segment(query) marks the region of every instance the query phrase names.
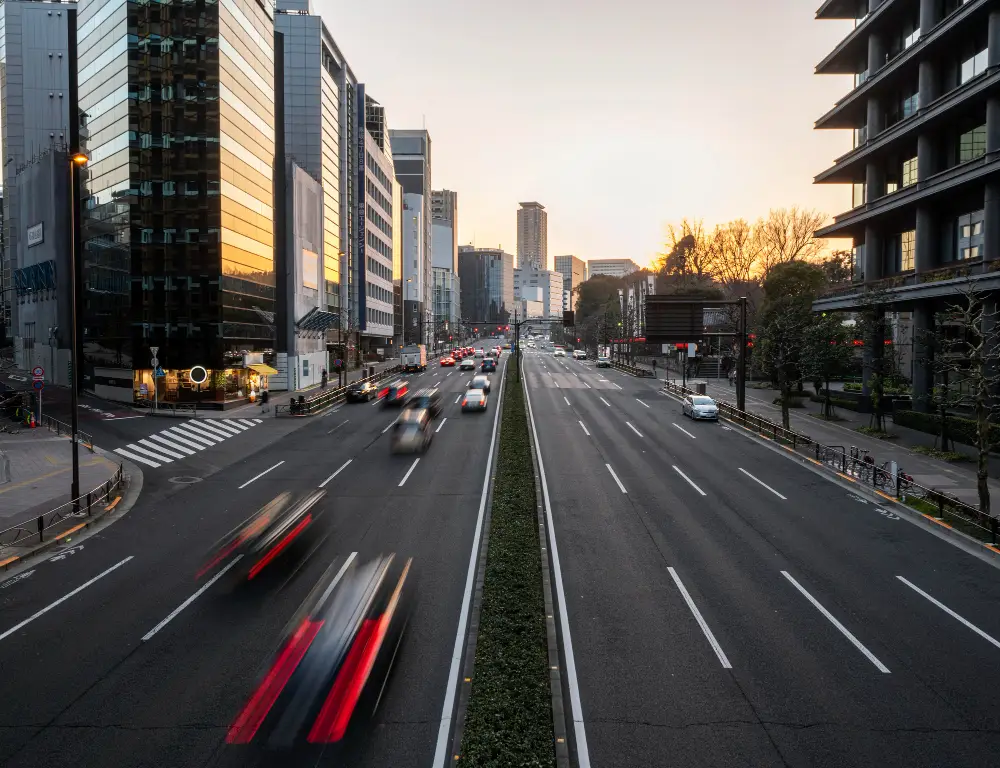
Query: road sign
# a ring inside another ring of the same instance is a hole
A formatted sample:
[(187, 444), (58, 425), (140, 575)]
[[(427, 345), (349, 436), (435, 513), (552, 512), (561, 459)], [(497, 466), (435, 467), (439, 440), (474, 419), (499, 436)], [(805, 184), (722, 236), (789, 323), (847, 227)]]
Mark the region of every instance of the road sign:
[(156, 357), (158, 353), (159, 347), (150, 347), (151, 355), (154, 357)]
[(151, 366), (151, 367), (155, 368), (159, 366), (159, 362), (158, 358), (154, 356), (155, 357), (152, 357), (150, 362)]
[(41, 379), (37, 379), (33, 381), (33, 388), (38, 391), (41, 391), (44, 387), (44, 381), (40, 380)]
[(165, 373), (162, 368), (158, 367), (157, 367), (154, 372), (154, 376), (157, 378), (161, 378), (165, 377)]
[(207, 370), (202, 366), (196, 365), (189, 371), (189, 377), (192, 382), (199, 385), (204, 383), (207, 379)]
[(44, 374), (44, 368), (40, 366), (34, 366), (32, 370), (32, 375), (35, 379), (39, 379), (43, 378)]

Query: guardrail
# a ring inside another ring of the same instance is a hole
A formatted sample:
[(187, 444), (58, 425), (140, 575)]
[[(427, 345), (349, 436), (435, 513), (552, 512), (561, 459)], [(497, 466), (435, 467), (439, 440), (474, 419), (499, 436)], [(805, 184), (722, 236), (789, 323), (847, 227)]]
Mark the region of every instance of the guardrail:
[(128, 479), (124, 472), (121, 463), (112, 478), (89, 492), (67, 502), (33, 519), (0, 531), (0, 566), (8, 562), (5, 558), (11, 548), (25, 546), (34, 543), (42, 544), (46, 542), (46, 536), (56, 534), (52, 529), (63, 525), (73, 519), (89, 518), (93, 516), (94, 508), (102, 504), (106, 506), (112, 503), (111, 499), (127, 484)]
[[(904, 503), (924, 515), (939, 521), (945, 521), (962, 531), (997, 546), (1000, 533), (1000, 519), (939, 490), (920, 485), (900, 467), (893, 473), (890, 468), (890, 461), (879, 464), (869, 452), (851, 446), (849, 451), (840, 445), (824, 445), (803, 434), (790, 430), (755, 414), (740, 410), (730, 403), (716, 401), (721, 415), (817, 463), (833, 470), (848, 480), (868, 487), (886, 498)], [(663, 390), (679, 396), (698, 395), (695, 391), (671, 381), (665, 381)]]
[(639, 377), (655, 377), (655, 370), (644, 368), (637, 366), (631, 365), (617, 361), (612, 361), (612, 366), (613, 368), (630, 374), (631, 375)]
[[(56, 433), (58, 435), (63, 435), (72, 436), (72, 431), (71, 426), (49, 416), (43, 414), (41, 425)], [(84, 445), (92, 452), (94, 452), (93, 438), (91, 434), (77, 429), (77, 442)]]
[(274, 411), (276, 417), (295, 417), (317, 415), (345, 397), (347, 390), (358, 383), (369, 382), (374, 383), (391, 376), (398, 375), (403, 371), (402, 366), (397, 365), (379, 372), (372, 376), (363, 378), (332, 390), (327, 390), (308, 398), (301, 396), (299, 400), (292, 399), (292, 403), (275, 405)]

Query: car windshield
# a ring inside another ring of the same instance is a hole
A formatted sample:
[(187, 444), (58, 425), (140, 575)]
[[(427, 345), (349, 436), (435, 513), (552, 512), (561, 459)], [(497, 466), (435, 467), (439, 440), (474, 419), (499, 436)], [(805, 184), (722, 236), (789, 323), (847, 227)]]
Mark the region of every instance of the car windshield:
[(714, 401), (710, 397), (704, 396), (695, 396), (691, 398), (694, 405), (715, 405)]

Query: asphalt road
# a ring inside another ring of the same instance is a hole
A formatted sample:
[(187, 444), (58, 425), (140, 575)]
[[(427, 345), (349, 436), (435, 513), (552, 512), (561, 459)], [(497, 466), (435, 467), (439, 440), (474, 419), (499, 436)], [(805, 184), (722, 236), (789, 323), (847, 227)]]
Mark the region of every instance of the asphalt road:
[(526, 354), (524, 368), (544, 463), (565, 594), (578, 685), (590, 761), (594, 766), (800, 766), (804, 768), (996, 766), (1000, 760), (1000, 571), (832, 482), (723, 424), (692, 422), (682, 416), (679, 402), (658, 393), (656, 383), (537, 352)]
[[(435, 367), (414, 379), (415, 387), (440, 382), (446, 405), (434, 443), (414, 467), (414, 457), (390, 455), (386, 431), (396, 414), (377, 405), (354, 404), (305, 423), (271, 419), (209, 450), (159, 468), (144, 467), (144, 493), (129, 515), (70, 551), (36, 566), (31, 576), (0, 587), (0, 661), (6, 694), (0, 702), (0, 766), (32, 768), (48, 764), (108, 767), (250, 765), (265, 762), (266, 756), (251, 749), (235, 754), (221, 742), (296, 609), (334, 556), (356, 551), (362, 556), (391, 551), (414, 558), (418, 588), (416, 609), (371, 731), (349, 758), (357, 766), (429, 766), (434, 755), (489, 453), (496, 393), (487, 414), (461, 414), (456, 400), (470, 376)], [(195, 575), (212, 543), (280, 492), (313, 490), (343, 468), (326, 486), (321, 533), (269, 567), (257, 584), (232, 587), (219, 580), (155, 633), (151, 632), (198, 591)], [(128, 439), (169, 426), (167, 419), (127, 420)]]

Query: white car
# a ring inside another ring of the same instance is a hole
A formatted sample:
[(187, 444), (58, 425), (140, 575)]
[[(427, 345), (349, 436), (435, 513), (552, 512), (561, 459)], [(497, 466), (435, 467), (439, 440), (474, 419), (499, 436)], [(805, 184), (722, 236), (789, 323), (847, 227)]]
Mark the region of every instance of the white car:
[(596, 368), (611, 368), (611, 361), (609, 356), (602, 355), (597, 357)]
[(476, 363), (474, 358), (470, 357), (465, 357), (460, 364), (460, 370), (470, 370), (474, 371), (476, 368)]
[(718, 420), (719, 414), (718, 407), (715, 401), (710, 397), (702, 395), (690, 395), (685, 397), (682, 403), (682, 412), (686, 415), (693, 419)]
[(583, 360), (587, 359), (587, 354), (585, 350), (581, 349), (574, 349), (572, 353), (573, 358), (579, 360)]
[(484, 357), (485, 353), (485, 352), (483, 348), (476, 348), (474, 352), (474, 356), (478, 358), (480, 358)]
[(556, 348), (553, 353), (553, 357), (566, 357), (565, 349), (561, 348)]

